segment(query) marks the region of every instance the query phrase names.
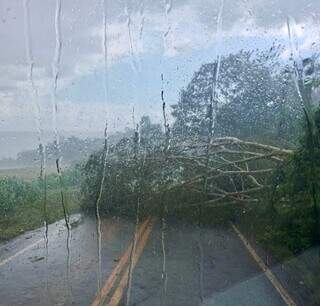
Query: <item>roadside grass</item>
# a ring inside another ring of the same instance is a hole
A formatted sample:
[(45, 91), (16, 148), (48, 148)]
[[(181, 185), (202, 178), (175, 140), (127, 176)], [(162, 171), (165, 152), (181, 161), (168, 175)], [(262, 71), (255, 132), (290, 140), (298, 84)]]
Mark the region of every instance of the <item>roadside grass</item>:
[[(299, 293), (303, 298), (307, 305), (320, 305), (320, 270), (319, 247), (306, 244), (304, 248), (301, 248), (296, 251), (292, 250), (292, 241), (298, 241), (300, 237), (295, 238), (296, 232), (292, 231), (290, 235), (285, 231), (275, 230), (279, 220), (275, 217), (274, 213), (271, 213), (269, 207), (261, 204), (253, 205), (244, 208), (242, 213), (238, 213), (236, 217), (236, 222), (244, 234), (255, 247), (259, 253), (261, 253), (263, 258), (269, 258), (266, 263), (271, 266), (280, 264), (285, 266), (290, 276), (291, 282), (294, 282)], [(298, 232), (299, 236), (302, 234)]]
[[(5, 215), (0, 215), (0, 241), (6, 241), (15, 237), (25, 232), (26, 231), (38, 228), (44, 225), (43, 202), (37, 199), (36, 201), (17, 208)], [(47, 203), (48, 224), (52, 223), (64, 217), (61, 202), (60, 190), (48, 190)], [(75, 213), (79, 211), (78, 190), (69, 188), (64, 193), (70, 214)]]
[(262, 206), (254, 205), (244, 208), (242, 214), (238, 214), (237, 219), (237, 224), (240, 225), (242, 231), (252, 240), (263, 248), (263, 250), (272, 255), (275, 262), (281, 262), (292, 258), (294, 254), (287, 245), (274, 240), (268, 233), (274, 222), (272, 214), (267, 212), (265, 207), (260, 204)]
[(313, 223), (311, 218), (312, 208), (310, 205), (304, 204), (303, 210), (299, 213), (287, 214), (287, 207), (283, 208), (280, 204), (275, 211), (272, 211), (267, 203), (260, 202), (262, 203), (244, 206), (242, 213), (238, 213), (236, 217), (236, 221), (244, 232), (248, 235), (267, 252), (272, 255), (273, 260), (276, 262), (283, 262), (289, 260), (303, 252), (315, 246), (315, 243), (312, 238)]
[[(39, 169), (31, 168), (18, 169), (0, 170), (0, 242), (11, 239), (21, 234), (26, 231), (38, 228), (44, 225), (44, 214), (43, 191), (39, 178)], [(57, 174), (50, 168), (47, 172), (46, 182), (47, 196), (47, 216), (49, 224), (64, 218), (63, 208), (61, 202), (61, 188), (59, 179)], [(79, 174), (77, 166), (64, 168), (62, 175), (63, 185), (63, 195), (70, 214), (78, 212), (80, 208)]]

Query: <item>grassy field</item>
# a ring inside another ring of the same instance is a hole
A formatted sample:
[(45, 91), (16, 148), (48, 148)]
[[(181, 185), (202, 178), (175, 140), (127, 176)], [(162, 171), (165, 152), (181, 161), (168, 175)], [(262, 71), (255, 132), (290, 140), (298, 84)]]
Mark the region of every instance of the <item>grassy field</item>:
[[(13, 238), (26, 231), (40, 227), (44, 225), (44, 202), (41, 196), (42, 192), (38, 182), (39, 169), (31, 168), (3, 170), (0, 171), (1, 194), (0, 195), (0, 207), (1, 211), (0, 218), (0, 241), (6, 241)], [(47, 189), (47, 214), (48, 222), (52, 223), (64, 217), (61, 201), (60, 185), (56, 175), (51, 168), (51, 174), (48, 174)], [(66, 171), (66, 183), (63, 187), (63, 191), (68, 210), (70, 214), (75, 213), (79, 211), (79, 190), (75, 179), (71, 184), (70, 179), (77, 175)], [(27, 197), (32, 193), (36, 195), (32, 197)], [(10, 203), (9, 208), (5, 205)]]
[[(0, 241), (5, 241), (13, 238), (26, 231), (38, 228), (44, 225), (43, 204), (39, 201), (30, 204), (19, 208), (5, 216), (2, 215), (0, 218)], [(48, 222), (52, 223), (64, 217), (62, 208), (61, 204), (60, 193), (59, 191), (50, 191), (48, 194), (47, 206), (48, 218)], [(65, 194), (70, 214), (75, 213), (79, 211), (79, 206), (77, 197), (78, 191), (76, 190), (68, 190)]]
[[(27, 167), (23, 168), (19, 168), (5, 169), (0, 169), (0, 178), (7, 177), (16, 177), (28, 181), (33, 180), (39, 177), (40, 170), (39, 167)], [(46, 172), (47, 174), (51, 174), (56, 173), (56, 168), (52, 166), (46, 168)]]

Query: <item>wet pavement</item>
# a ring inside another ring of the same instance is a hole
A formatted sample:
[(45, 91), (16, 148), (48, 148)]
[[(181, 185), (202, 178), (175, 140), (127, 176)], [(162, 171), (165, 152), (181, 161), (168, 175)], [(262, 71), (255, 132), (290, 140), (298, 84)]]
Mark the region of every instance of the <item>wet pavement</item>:
[[(285, 304), (276, 290), (268, 280), (231, 227), (202, 228), (177, 222), (166, 222), (164, 231), (160, 220), (150, 219), (141, 224), (135, 237), (135, 223), (122, 219), (108, 218), (102, 219), (101, 269), (99, 273), (96, 227), (95, 218), (83, 217), (80, 223), (73, 227), (70, 251), (70, 264), (68, 268), (67, 233), (63, 221), (50, 225), (48, 251), (45, 247), (42, 229), (27, 233), (8, 243), (0, 246), (0, 305), (99, 305), (99, 299), (102, 305), (127, 305), (151, 306), (162, 305), (269, 305), (276, 306)], [(101, 293), (97, 296), (99, 274), (101, 278)]]

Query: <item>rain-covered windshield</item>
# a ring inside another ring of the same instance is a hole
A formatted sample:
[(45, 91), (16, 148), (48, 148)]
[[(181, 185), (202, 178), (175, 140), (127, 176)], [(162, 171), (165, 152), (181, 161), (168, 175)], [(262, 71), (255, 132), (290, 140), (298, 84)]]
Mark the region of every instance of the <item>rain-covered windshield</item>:
[(137, 306), (320, 305), (320, 52), (320, 2), (316, 0), (89, 0), (0, 0), (0, 15), (0, 306), (81, 305)]

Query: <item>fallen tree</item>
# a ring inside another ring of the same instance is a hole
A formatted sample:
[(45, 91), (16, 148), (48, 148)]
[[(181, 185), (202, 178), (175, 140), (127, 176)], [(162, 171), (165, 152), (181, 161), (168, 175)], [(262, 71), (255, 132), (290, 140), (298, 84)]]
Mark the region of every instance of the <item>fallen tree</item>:
[[(270, 178), (274, 172), (287, 157), (292, 155), (294, 151), (255, 142), (242, 140), (232, 137), (225, 137), (221, 138), (213, 138), (209, 144), (205, 142), (181, 143), (177, 142), (165, 152), (161, 146), (155, 147), (151, 150), (146, 150), (144, 146), (131, 140), (122, 141), (120, 146), (111, 146), (105, 176), (104, 196), (107, 207), (121, 207), (126, 203), (124, 210), (133, 207), (138, 198), (146, 206), (155, 206), (164, 201), (164, 193), (169, 200), (179, 197), (176, 201), (168, 204), (169, 208), (179, 207), (179, 209), (201, 205), (203, 207), (214, 207), (231, 204), (242, 203), (255, 203), (259, 202), (263, 193), (270, 188)], [(91, 157), (84, 169), (85, 179), (83, 188), (86, 198), (86, 203), (93, 203), (97, 193), (95, 189), (99, 184), (99, 179), (102, 175), (101, 170), (101, 153), (97, 153)]]
[[(270, 176), (284, 159), (293, 154), (292, 150), (284, 149), (277, 147), (256, 142), (251, 142), (232, 137), (225, 137), (213, 139), (210, 144), (203, 143), (179, 144), (171, 148), (168, 156), (163, 156), (162, 164), (173, 169), (179, 169), (182, 174), (180, 178), (163, 187), (158, 193), (181, 189), (189, 189), (203, 195), (206, 200), (200, 203), (195, 203), (190, 205), (217, 206), (240, 202), (242, 203), (259, 202), (259, 194), (270, 187), (268, 183)], [(161, 162), (161, 158), (157, 157), (157, 162)], [(155, 158), (147, 157), (151, 160)]]

